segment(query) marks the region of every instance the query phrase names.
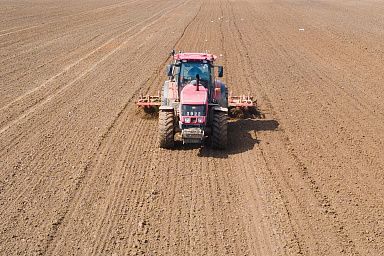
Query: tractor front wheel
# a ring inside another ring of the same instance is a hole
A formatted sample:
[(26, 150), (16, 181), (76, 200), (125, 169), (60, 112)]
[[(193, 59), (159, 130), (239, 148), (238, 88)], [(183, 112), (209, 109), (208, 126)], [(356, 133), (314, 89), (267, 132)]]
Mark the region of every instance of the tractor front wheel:
[(214, 115), (212, 126), (212, 136), (211, 140), (213, 149), (214, 148), (221, 149), (225, 149), (227, 146), (227, 140), (228, 142), (227, 133), (228, 117), (227, 113), (223, 112), (215, 112)]
[(174, 145), (174, 113), (170, 111), (160, 111), (159, 114), (159, 146), (162, 148), (172, 148)]

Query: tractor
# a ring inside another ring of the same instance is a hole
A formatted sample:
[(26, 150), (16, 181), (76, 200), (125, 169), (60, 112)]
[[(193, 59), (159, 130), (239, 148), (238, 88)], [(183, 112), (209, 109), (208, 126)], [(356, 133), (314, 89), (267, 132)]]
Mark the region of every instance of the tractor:
[(185, 53), (172, 51), (172, 63), (167, 66), (167, 72), (168, 79), (164, 82), (161, 95), (153, 96), (140, 96), (137, 105), (143, 108), (146, 112), (152, 109), (158, 109), (159, 113), (159, 146), (162, 148), (173, 148), (176, 140), (180, 140), (185, 144), (200, 144), (207, 140), (212, 147), (218, 149), (225, 149), (227, 146), (227, 134), (228, 114), (230, 109), (247, 109), (255, 107), (255, 102), (251, 96), (228, 96), (228, 89), (222, 81), (216, 79), (215, 74), (215, 69), (217, 69), (217, 77), (223, 77), (223, 67), (214, 65), (217, 56), (207, 53)]

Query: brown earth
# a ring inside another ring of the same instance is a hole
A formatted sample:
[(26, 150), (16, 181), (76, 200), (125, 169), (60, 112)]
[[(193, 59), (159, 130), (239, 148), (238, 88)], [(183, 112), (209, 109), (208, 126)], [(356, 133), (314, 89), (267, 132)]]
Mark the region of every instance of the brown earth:
[[(168, 0), (22, 1), (0, 0), (0, 255), (362, 255), (384, 255), (384, 33), (384, 2), (368, 0), (359, 1), (245, 0), (172, 1)], [(134, 103), (140, 93), (154, 93), (160, 89), (168, 54), (173, 48), (186, 51), (208, 51), (221, 55), (219, 61), (225, 68), (224, 80), (234, 93), (252, 92), (266, 118), (231, 121), (229, 129), (229, 150), (217, 151), (206, 148), (180, 147), (174, 150), (161, 150), (156, 145), (157, 119), (141, 118)]]

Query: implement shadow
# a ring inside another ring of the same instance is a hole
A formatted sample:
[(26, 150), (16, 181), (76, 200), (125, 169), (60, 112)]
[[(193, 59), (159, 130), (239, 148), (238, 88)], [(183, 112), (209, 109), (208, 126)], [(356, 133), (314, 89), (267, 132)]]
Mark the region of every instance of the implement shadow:
[(240, 119), (229, 121), (228, 126), (228, 146), (226, 150), (218, 150), (212, 149), (208, 146), (205, 146), (200, 149), (198, 156), (203, 157), (226, 158), (230, 155), (233, 155), (248, 151), (253, 149), (255, 145), (261, 141), (257, 137), (257, 132), (262, 131), (273, 131), (278, 129), (279, 124), (276, 120), (254, 119), (249, 118), (247, 119)]

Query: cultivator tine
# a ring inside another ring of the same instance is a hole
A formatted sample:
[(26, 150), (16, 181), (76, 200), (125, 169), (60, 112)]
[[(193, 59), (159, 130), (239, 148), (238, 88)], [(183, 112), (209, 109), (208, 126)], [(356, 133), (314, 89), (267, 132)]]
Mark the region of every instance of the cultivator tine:
[(257, 111), (257, 101), (253, 99), (253, 98), (250, 94), (238, 96), (233, 96), (231, 92), (228, 98), (228, 100), (229, 116), (236, 118), (252, 117), (256, 117), (258, 112)]
[(158, 94), (154, 96), (148, 95), (140, 95), (138, 100), (136, 104), (137, 104), (137, 106), (143, 109), (145, 113), (149, 113), (149, 114), (157, 112), (161, 104), (161, 99), (160, 92), (158, 92)]
[(148, 95), (140, 95), (138, 101), (137, 100), (137, 105), (140, 107), (154, 107), (159, 106), (161, 105), (161, 101), (160, 92), (157, 93), (159, 94), (154, 96)]
[(249, 95), (233, 96), (231, 92), (228, 98), (228, 104), (230, 108), (232, 107), (239, 108), (256, 107), (256, 100), (253, 100), (253, 97), (248, 94)]

